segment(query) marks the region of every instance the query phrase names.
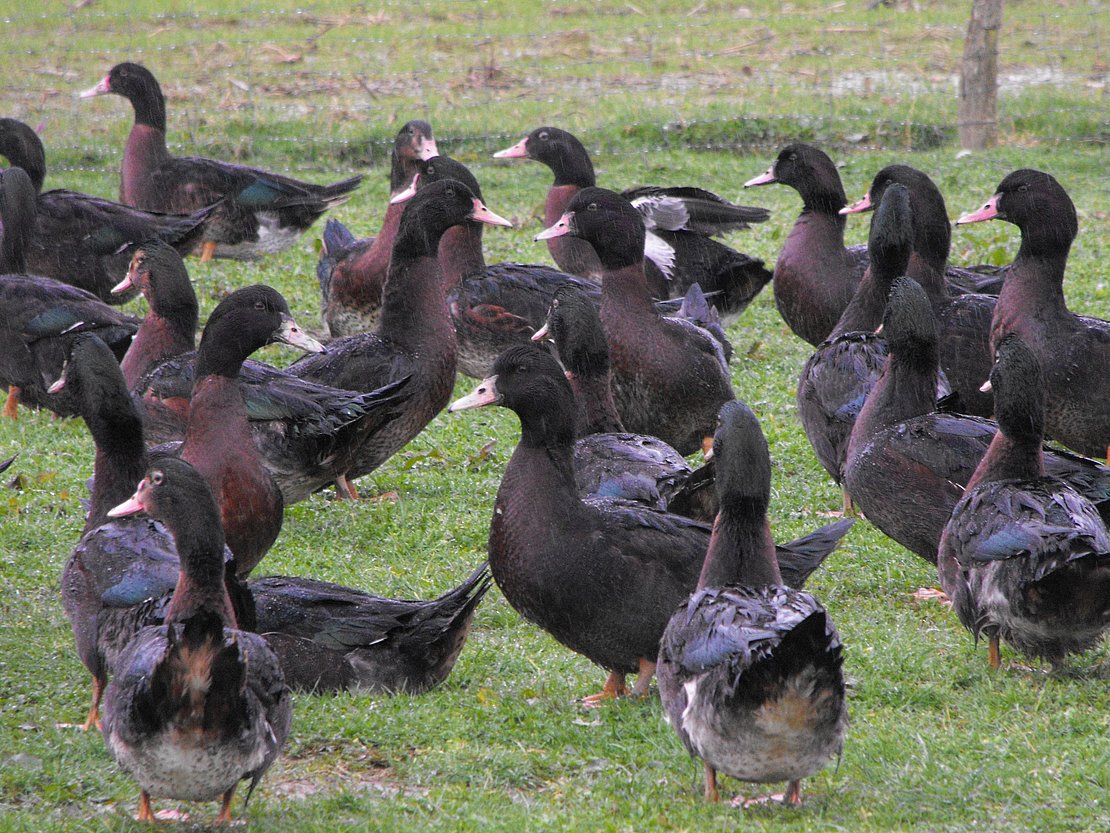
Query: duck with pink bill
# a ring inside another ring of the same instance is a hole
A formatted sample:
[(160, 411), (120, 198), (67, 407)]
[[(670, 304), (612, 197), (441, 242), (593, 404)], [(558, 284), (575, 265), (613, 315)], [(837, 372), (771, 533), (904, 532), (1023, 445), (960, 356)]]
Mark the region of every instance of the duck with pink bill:
[(1065, 189), (1049, 173), (1024, 168), (1005, 176), (992, 197), (979, 209), (959, 217), (958, 225), (997, 219), (1017, 225), (1021, 233), (1021, 245), (1008, 273), (993, 316), (990, 338), (994, 350), (1009, 332), (1016, 333), (1035, 355), (1043, 370), (1046, 389), (1046, 435), (1083, 455), (1110, 459), (1110, 320), (1077, 315), (1067, 307), (1064, 290), (1068, 253), (1079, 231), (1076, 209)]
[(720, 405), (734, 398), (724, 345), (708, 331), (685, 320), (662, 317), (653, 304), (645, 276), (643, 246), (645, 231), (641, 216), (626, 198), (604, 188), (585, 188), (576, 195), (560, 218), (535, 237), (539, 240), (570, 236), (592, 244), (603, 270), (600, 316), (612, 359), (612, 391), (617, 410), (627, 431), (659, 437), (685, 456), (710, 447)]
[(465, 184), (452, 179), (426, 185), (406, 203), (392, 251), (388, 279), (385, 284), (380, 322), (375, 332), (351, 335), (330, 342), (328, 355), (307, 357), (287, 369), (299, 378), (343, 389), (367, 392), (407, 379), (405, 403), (396, 409), (397, 417), (367, 438), (355, 451), (343, 482), (338, 484), (341, 494), (353, 498), (357, 496), (350, 481), (372, 471), (409, 442), (449, 403), (456, 377), (458, 345), (445, 294), (444, 274), (437, 256), (441, 237), (452, 227), (472, 222), (508, 227), (511, 223), (488, 209)]
[[(954, 276), (958, 272), (972, 282), (982, 276), (973, 270), (958, 269), (948, 265), (951, 243), (951, 226), (943, 196), (933, 181), (923, 172), (907, 165), (897, 164), (885, 167), (876, 174), (864, 199), (842, 210), (853, 214), (856, 206), (878, 205), (888, 188), (895, 184), (904, 186), (909, 190), (912, 225), (912, 250), (905, 274), (919, 283), (929, 299), (940, 333), (940, 362), (954, 393), (958, 394), (960, 412), (989, 418), (992, 412), (992, 397), (978, 390), (989, 374), (994, 360), (990, 345), (990, 327), (996, 301), (995, 296), (983, 293), (958, 291), (957, 283), (962, 285), (966, 282)], [(994, 273), (989, 279), (996, 282), (999, 278), (995, 267), (986, 267)]]
[[(328, 218), (321, 239), (321, 248), (316, 274), (321, 294), (321, 319), (331, 339), (376, 329), (380, 314), (383, 288), (388, 272), (389, 259), (403, 209), (400, 205), (389, 204), (376, 236), (357, 239), (345, 225), (335, 218)], [(423, 161), (439, 154), (430, 124), (422, 120), (410, 120), (398, 132), (393, 143), (389, 178), (390, 194), (395, 195), (407, 186)]]
[[(646, 281), (653, 296), (660, 299), (682, 297), (695, 282), (710, 296), (725, 325), (735, 320), (772, 277), (762, 262), (710, 238), (768, 220), (769, 212), (763, 208), (736, 205), (707, 190), (689, 186), (672, 187), (644, 186), (622, 190), (621, 195), (635, 207), (646, 229), (644, 248)], [(593, 164), (584, 145), (571, 132), (547, 126), (534, 129), (527, 137), (511, 147), (493, 155), (497, 158), (529, 158), (547, 165), (555, 176), (545, 201), (544, 223), (551, 226), (581, 189), (597, 186)], [(602, 269), (597, 257), (588, 244), (573, 237), (549, 238), (548, 249), (561, 270), (597, 281)]]

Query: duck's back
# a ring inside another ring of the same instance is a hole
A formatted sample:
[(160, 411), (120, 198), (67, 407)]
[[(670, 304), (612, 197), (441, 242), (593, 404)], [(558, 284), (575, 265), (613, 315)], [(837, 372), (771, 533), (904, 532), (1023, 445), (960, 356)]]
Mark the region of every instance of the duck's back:
[(841, 666), (841, 645), (836, 629), (822, 607), (807, 593), (780, 586), (758, 587), (732, 586), (699, 590), (673, 617), (661, 641), (657, 674), (668, 717), (688, 749), (716, 769), (745, 781), (797, 780), (818, 771), (840, 748), (847, 723), (844, 682)]
[[(293, 707), (280, 666), (263, 639), (255, 634), (224, 628), (221, 636), (191, 651), (184, 647), (186, 624), (146, 628), (132, 640), (121, 658), (119, 671), (108, 687), (105, 699), (104, 734), (107, 746), (120, 765), (132, 772), (147, 793), (185, 800), (209, 800), (229, 791), (243, 778), (258, 779), (273, 762), (288, 733)], [(190, 687), (189, 680), (208, 681), (202, 688)]]

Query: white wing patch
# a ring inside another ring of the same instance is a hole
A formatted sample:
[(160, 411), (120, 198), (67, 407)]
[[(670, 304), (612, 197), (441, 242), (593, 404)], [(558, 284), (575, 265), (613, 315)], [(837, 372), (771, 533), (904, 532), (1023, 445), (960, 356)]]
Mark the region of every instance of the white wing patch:
[(654, 263), (668, 280), (672, 279), (675, 260), (675, 252), (672, 246), (648, 230), (645, 239), (645, 246), (644, 255)]

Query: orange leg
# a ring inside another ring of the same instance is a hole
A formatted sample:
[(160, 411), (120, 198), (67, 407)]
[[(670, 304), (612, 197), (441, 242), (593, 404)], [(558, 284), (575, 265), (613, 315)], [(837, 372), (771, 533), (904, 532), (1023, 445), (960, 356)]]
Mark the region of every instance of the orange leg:
[(232, 822), (231, 809), (231, 805), (236, 786), (234, 786), (223, 794), (221, 808), (220, 812), (216, 820), (216, 824), (229, 824)]
[(200, 262), (208, 262), (213, 259), (217, 244), (213, 241), (206, 240), (202, 244), (201, 249)]
[(631, 693), (633, 697), (645, 698), (648, 696), (651, 680), (654, 675), (656, 663), (646, 658), (641, 657), (639, 660), (639, 672)]
[(842, 489), (842, 509), (844, 517), (850, 517), (856, 514), (856, 513), (853, 501), (850, 495), (846, 489)]
[(988, 659), (990, 668), (997, 669), (1001, 667), (999, 639), (997, 635), (989, 638), (988, 651)]
[(703, 457), (707, 460), (711, 458), (713, 445), (713, 436), (707, 436), (703, 437), (702, 444)]
[(3, 415), (14, 420), (17, 419), (17, 412), (20, 395), (20, 387), (11, 384), (8, 389), (8, 396), (3, 411)]
[(87, 731), (94, 727), (99, 731), (102, 727), (99, 710), (101, 700), (103, 692), (103, 685), (99, 678), (93, 677), (93, 696), (92, 703), (85, 722), (80, 729)]
[(141, 792), (138, 813), (135, 820), (142, 822), (153, 822), (156, 820), (151, 807), (149, 794), (144, 789)]
[(801, 784), (800, 780), (794, 780), (789, 782), (787, 788), (783, 801), (784, 804), (799, 806), (802, 804), (801, 791)]
[(583, 705), (587, 707), (593, 707), (600, 706), (602, 702), (608, 699), (614, 699), (625, 696), (627, 692), (625, 685), (625, 674), (613, 670), (609, 675), (602, 690), (599, 694), (591, 695), (583, 698)]
[(704, 780), (705, 784), (704, 792), (704, 796), (707, 801), (715, 803), (719, 801), (719, 794), (716, 774), (716, 770), (706, 762), (703, 761)]
[(353, 483), (350, 482), (345, 473), (336, 476), (335, 483), (336, 494), (339, 499), (348, 499), (354, 501), (359, 500), (359, 495)]

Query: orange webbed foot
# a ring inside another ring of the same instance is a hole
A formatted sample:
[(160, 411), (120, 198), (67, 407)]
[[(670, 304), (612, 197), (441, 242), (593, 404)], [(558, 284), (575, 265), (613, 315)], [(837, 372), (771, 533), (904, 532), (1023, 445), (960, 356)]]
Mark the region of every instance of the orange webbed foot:
[(594, 708), (602, 705), (604, 701), (626, 696), (627, 692), (625, 685), (625, 674), (613, 670), (609, 675), (601, 693), (584, 697), (581, 703), (587, 708)]

